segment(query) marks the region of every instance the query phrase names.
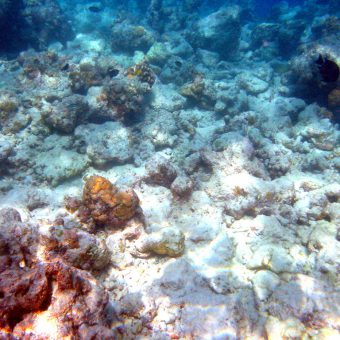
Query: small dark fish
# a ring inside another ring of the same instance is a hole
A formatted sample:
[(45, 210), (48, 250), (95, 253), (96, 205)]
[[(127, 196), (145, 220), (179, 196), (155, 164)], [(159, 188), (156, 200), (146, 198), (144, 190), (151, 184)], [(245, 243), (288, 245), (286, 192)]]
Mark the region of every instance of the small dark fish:
[(88, 10), (95, 13), (98, 13), (102, 11), (102, 7), (96, 5), (92, 5), (88, 7)]
[(315, 63), (317, 64), (319, 71), (323, 81), (326, 82), (335, 82), (338, 80), (340, 71), (338, 65), (334, 61), (330, 60), (326, 57), (324, 59), (320, 53), (318, 58)]
[(62, 65), (61, 70), (63, 71), (67, 71), (69, 68), (69, 64), (68, 63), (64, 63), (66, 64)]
[(119, 74), (119, 70), (113, 67), (109, 67), (108, 70), (108, 74), (111, 78), (113, 77), (115, 77)]
[(177, 60), (176, 59), (175, 64), (177, 67), (181, 67), (182, 66), (182, 62)]

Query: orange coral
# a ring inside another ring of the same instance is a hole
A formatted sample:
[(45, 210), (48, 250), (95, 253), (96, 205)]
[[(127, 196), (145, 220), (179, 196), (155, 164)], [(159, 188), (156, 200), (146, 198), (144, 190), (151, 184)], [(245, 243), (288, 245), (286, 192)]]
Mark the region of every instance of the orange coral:
[(110, 181), (103, 177), (99, 176), (91, 176), (86, 182), (83, 190), (83, 194), (81, 206), (79, 210), (83, 220), (92, 219), (96, 226), (107, 226), (116, 227), (123, 224), (134, 216), (139, 210), (139, 200), (132, 188), (125, 191), (119, 191)]

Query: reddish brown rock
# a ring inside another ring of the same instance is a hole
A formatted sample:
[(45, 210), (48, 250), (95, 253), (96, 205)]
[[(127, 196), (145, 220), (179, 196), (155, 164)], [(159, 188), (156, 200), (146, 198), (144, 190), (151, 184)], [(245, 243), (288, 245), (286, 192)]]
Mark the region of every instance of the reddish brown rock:
[(43, 296), (47, 295), (42, 305), (37, 309), (22, 315), (22, 320), (12, 325), (13, 329), (13, 335), (19, 338), (32, 337), (41, 339), (58, 338), (58, 339), (69, 338), (84, 338), (79, 334), (92, 334), (92, 339), (113, 339), (114, 335), (110, 328), (110, 319), (107, 312), (108, 308), (108, 295), (94, 278), (88, 273), (68, 266), (60, 261), (42, 264), (43, 270), (43, 274), (39, 281), (47, 282), (47, 288), (42, 290)]
[(35, 311), (39, 311), (44, 309), (49, 296), (49, 289), (44, 266), (39, 265), (27, 271), (22, 268), (9, 268), (1, 272), (0, 281), (0, 327), (8, 331), (10, 331), (15, 324), (24, 318), (25, 314)]
[[(115, 339), (111, 327), (110, 306), (107, 292), (103, 288), (91, 274), (83, 270), (78, 269), (58, 259), (58, 254), (48, 254), (49, 249), (45, 247), (44, 243), (40, 243), (43, 238), (39, 236), (38, 228), (22, 222), (19, 213), (13, 209), (2, 209), (0, 213), (0, 339), (88, 339)], [(72, 236), (64, 239), (69, 240), (68, 244), (64, 243), (63, 247), (72, 249), (77, 243)]]

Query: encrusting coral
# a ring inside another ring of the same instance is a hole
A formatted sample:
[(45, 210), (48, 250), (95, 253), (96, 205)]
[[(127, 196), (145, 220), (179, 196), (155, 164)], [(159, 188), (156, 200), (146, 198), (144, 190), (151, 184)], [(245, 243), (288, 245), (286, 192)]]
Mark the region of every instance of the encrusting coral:
[(73, 211), (78, 210), (78, 216), (82, 222), (99, 227), (107, 226), (108, 227), (118, 227), (123, 225), (129, 220), (140, 212), (139, 200), (135, 192), (131, 189), (121, 191), (108, 180), (103, 177), (94, 175), (87, 179), (83, 191), (82, 199), (81, 201), (71, 198), (66, 198), (66, 206), (68, 210)]

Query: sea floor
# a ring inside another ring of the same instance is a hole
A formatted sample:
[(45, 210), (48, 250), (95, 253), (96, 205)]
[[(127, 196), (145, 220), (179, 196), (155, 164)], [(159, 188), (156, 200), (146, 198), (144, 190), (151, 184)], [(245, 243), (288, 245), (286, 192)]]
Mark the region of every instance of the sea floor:
[[(279, 57), (269, 63), (259, 58), (248, 58), (246, 52), (237, 61), (218, 61), (215, 53), (201, 49), (196, 53), (193, 72), (193, 60), (184, 56), (192, 52), (183, 40), (174, 56), (162, 55), (163, 51), (125, 53), (113, 52), (107, 42), (93, 33), (81, 33), (64, 47), (56, 42), (43, 52), (25, 51), (12, 61), (0, 60), (0, 162), (0, 209), (12, 208), (19, 212), (23, 224), (35, 227), (39, 235), (50, 235), (53, 229), (78, 230), (86, 235), (76, 248), (81, 250), (96, 242), (105, 248), (105, 261), (96, 253), (74, 262), (61, 251), (58, 256), (69, 265), (91, 273), (91, 280), (108, 293), (113, 339), (339, 339), (339, 275), (340, 233), (339, 130), (327, 106), (291, 94)], [(102, 176), (121, 189), (132, 188), (139, 199), (140, 212), (118, 226), (89, 228), (75, 212), (66, 209), (65, 196), (81, 197), (84, 184), (93, 175)], [(37, 314), (30, 330), (21, 325), (14, 333), (38, 338), (59, 339), (52, 329), (37, 327), (39, 318), (45, 317), (50, 308)], [(37, 241), (43, 249), (35, 260), (48, 262), (46, 243)], [(169, 58), (174, 58), (173, 65), (181, 70), (166, 69)], [(0, 219), (1, 229), (6, 228), (6, 220)], [(150, 64), (142, 64), (146, 57)]]

